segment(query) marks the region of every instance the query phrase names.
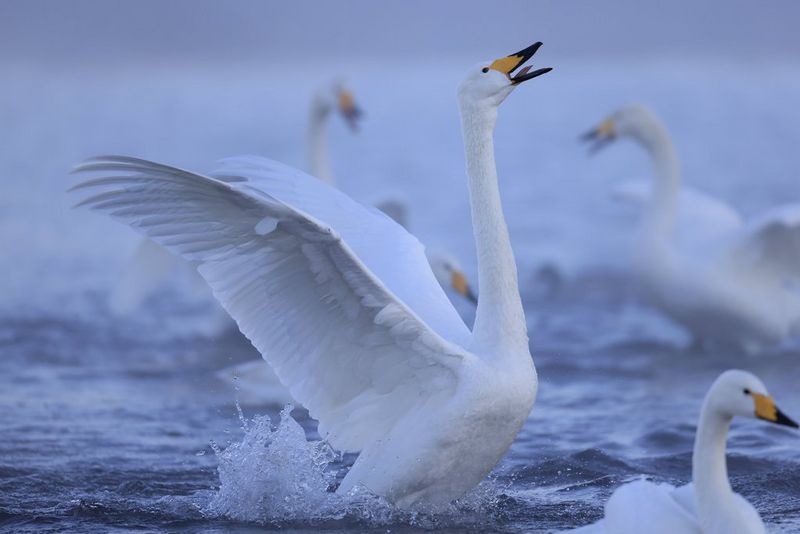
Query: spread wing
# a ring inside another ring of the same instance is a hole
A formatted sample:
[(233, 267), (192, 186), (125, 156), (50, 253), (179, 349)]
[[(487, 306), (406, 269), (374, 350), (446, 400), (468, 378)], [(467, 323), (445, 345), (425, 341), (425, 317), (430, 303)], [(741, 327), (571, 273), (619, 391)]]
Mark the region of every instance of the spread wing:
[(461, 369), (475, 357), (461, 347), (470, 334), (432, 275), (420, 244), (402, 228), (376, 210), (362, 206), (331, 187), (290, 168), (258, 158), (231, 159), (215, 178), (135, 158), (111, 155), (87, 161), (76, 171), (104, 173), (73, 188), (93, 193), (80, 203), (131, 225), (167, 249), (195, 263), (215, 295), (293, 394), (320, 423), (320, 432), (339, 450), (356, 451), (385, 435), (401, 417), (420, 406), (441, 401), (457, 389)]
[(735, 258), (745, 265), (762, 273), (775, 276), (781, 279), (797, 279), (800, 275), (800, 204), (791, 204), (778, 207), (770, 210), (747, 225), (735, 245)]

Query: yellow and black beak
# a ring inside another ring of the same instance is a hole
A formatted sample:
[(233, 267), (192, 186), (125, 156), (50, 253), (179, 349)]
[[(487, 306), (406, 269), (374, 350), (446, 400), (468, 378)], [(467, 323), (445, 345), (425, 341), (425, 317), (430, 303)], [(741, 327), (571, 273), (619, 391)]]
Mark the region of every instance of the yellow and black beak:
[(613, 118), (608, 118), (599, 124), (599, 125), (588, 132), (580, 136), (581, 140), (590, 144), (589, 151), (592, 155), (615, 140), (617, 136), (615, 122)]
[(477, 304), (477, 298), (473, 292), (463, 272), (453, 269), (451, 277), (451, 284), (454, 290), (474, 304)]
[(502, 73), (506, 75), (513, 85), (535, 78), (552, 70), (552, 68), (542, 68), (532, 71), (530, 66), (525, 66), (515, 74), (513, 73), (530, 59), (542, 45), (541, 41), (536, 43), (514, 54), (495, 60), (488, 68)]
[(757, 418), (780, 425), (788, 426), (794, 428), (800, 428), (799, 424), (784, 414), (776, 405), (772, 397), (765, 395), (754, 393), (750, 393), (755, 402), (755, 414)]
[(344, 88), (339, 91), (339, 100), (338, 104), (340, 112), (353, 132), (358, 132), (358, 120), (362, 117), (363, 113), (360, 108), (356, 105), (355, 100), (352, 93)]

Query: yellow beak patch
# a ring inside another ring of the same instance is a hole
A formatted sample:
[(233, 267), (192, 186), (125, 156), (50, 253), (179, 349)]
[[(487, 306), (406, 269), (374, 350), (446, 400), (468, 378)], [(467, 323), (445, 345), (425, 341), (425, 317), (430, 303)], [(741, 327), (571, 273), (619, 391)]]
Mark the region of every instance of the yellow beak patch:
[(342, 112), (346, 114), (354, 112), (355, 107), (355, 101), (353, 95), (350, 91), (342, 89), (339, 94), (339, 106)]
[(753, 397), (755, 404), (755, 413), (757, 417), (765, 420), (774, 422), (778, 420), (777, 409), (774, 400), (769, 396), (753, 393), (750, 395)]
[(489, 68), (500, 72), (507, 75), (523, 62), (526, 58), (520, 55), (513, 55), (511, 56), (507, 56), (493, 61)]
[(601, 123), (596, 129), (596, 134), (600, 137), (612, 137), (615, 133), (614, 122), (612, 118), (608, 118)]
[(469, 286), (466, 277), (462, 272), (454, 270), (452, 274), (451, 285), (460, 295), (467, 296)]

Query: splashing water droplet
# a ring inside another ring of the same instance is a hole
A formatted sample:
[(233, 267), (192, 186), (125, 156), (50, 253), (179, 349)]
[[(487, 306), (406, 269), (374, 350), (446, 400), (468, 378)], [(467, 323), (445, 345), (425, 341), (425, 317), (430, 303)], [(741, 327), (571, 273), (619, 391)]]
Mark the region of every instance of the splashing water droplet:
[(210, 445), (218, 459), (219, 488), (202, 511), (208, 517), (224, 517), (236, 520), (285, 527), (287, 520), (312, 526), (333, 521), (344, 521), (350, 525), (355, 522), (373, 527), (408, 523), (424, 528), (442, 527), (448, 525), (466, 526), (485, 525), (486, 516), (498, 501), (498, 491), (505, 489), (492, 482), (484, 483), (455, 503), (433, 509), (403, 510), (396, 507), (362, 487), (357, 487), (345, 495), (331, 491), (336, 484), (336, 466), (331, 463), (340, 458), (325, 441), (308, 441), (304, 430), (290, 415), (293, 406), (288, 405), (281, 411), (279, 423), (274, 428), (269, 416), (258, 416), (246, 421), (237, 403), (244, 433), (240, 441), (235, 441), (223, 450), (213, 440)]

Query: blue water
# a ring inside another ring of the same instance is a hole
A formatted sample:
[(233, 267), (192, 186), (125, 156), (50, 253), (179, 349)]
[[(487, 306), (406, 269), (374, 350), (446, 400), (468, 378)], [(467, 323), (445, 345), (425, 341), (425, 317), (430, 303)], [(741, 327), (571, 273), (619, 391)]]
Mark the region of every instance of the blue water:
[[(316, 440), (315, 424), (300, 408), (281, 419), (281, 407), (250, 402), (237, 407), (237, 388), (216, 378), (218, 369), (259, 356), (235, 331), (211, 339), (201, 334), (213, 311), (185, 298), (178, 283), (164, 288), (139, 315), (119, 321), (108, 312), (107, 295), (138, 240), (132, 232), (98, 215), (72, 211), (64, 190), (75, 181), (66, 174), (71, 165), (95, 153), (123, 152), (204, 170), (226, 154), (261, 153), (302, 167), (306, 101), (314, 83), (295, 88), (300, 73), (285, 69), (279, 77), (255, 68), (190, 68), (142, 78), (139, 72), (44, 72), (21, 66), (0, 90), (0, 121), (6, 134), (0, 148), (0, 438), (0, 529), (11, 532), (84, 531), (248, 532), (275, 529), (346, 531), (547, 532), (594, 521), (614, 487), (641, 475), (679, 485), (689, 480), (694, 427), (703, 395), (718, 372), (734, 366), (759, 374), (786, 413), (800, 418), (800, 397), (796, 385), (800, 347), (795, 342), (757, 355), (694, 352), (685, 333), (638, 300), (626, 272), (634, 211), (611, 202), (608, 193), (616, 180), (649, 176), (646, 160), (634, 146), (620, 145), (590, 159), (574, 139), (615, 107), (633, 100), (652, 104), (673, 132), (688, 182), (723, 197), (750, 216), (778, 201), (799, 200), (800, 75), (794, 65), (769, 65), (743, 79), (737, 66), (665, 65), (566, 65), (517, 91), (502, 108), (496, 139), (501, 188), (518, 263), (540, 389), (535, 408), (511, 450), (488, 480), (462, 501), (442, 510), (399, 511), (369, 494), (342, 500), (330, 492), (354, 458), (335, 454)], [(391, 84), (370, 65), (357, 65), (348, 79), (367, 114), (361, 133), (353, 138), (339, 122), (331, 124), (333, 166), (343, 190), (367, 202), (401, 192), (413, 207), (411, 227), (427, 244), (452, 249), (475, 276), (454, 91), (460, 72), (419, 65), (392, 65)], [(728, 440), (732, 486), (748, 498), (775, 531), (800, 532), (800, 436), (791, 430), (754, 421), (737, 421)], [(544, 261), (555, 266), (562, 278), (557, 291), (544, 290), (537, 272)], [(473, 320), (468, 303), (456, 302), (466, 321)]]

